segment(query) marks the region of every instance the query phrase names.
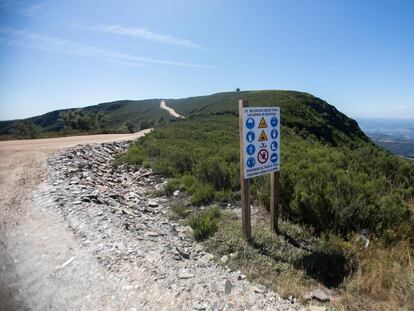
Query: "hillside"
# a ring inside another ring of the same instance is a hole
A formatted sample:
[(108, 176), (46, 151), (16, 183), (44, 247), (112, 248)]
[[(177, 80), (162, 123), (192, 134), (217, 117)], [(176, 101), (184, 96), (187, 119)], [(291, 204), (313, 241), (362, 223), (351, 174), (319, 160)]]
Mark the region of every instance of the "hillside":
[(356, 122), (337, 110), (334, 106), (330, 105), (326, 102), (310, 94), (296, 91), (281, 91), (264, 90), (260, 91), (252, 91), (219, 93), (208, 96), (193, 97), (175, 100), (171, 99), (167, 101), (168, 105), (175, 109), (179, 113), (188, 117), (200, 115), (216, 115), (227, 114), (238, 115), (238, 99), (248, 99), (251, 106), (268, 106), (272, 105), (281, 107), (281, 118), (282, 124), (294, 130), (296, 133), (308, 136), (309, 134), (332, 145), (337, 145), (345, 142), (351, 144), (369, 141), (368, 137), (362, 132)]
[(166, 121), (171, 117), (167, 112), (159, 107), (161, 101), (157, 99), (151, 99), (149, 100), (124, 100), (109, 102), (77, 109), (78, 108), (59, 110), (53, 111), (42, 115), (29, 118), (22, 120), (0, 121), (0, 135), (12, 135), (14, 126), (21, 121), (28, 121), (33, 123), (39, 130), (42, 133), (56, 134), (57, 137), (64, 132), (64, 125), (60, 118), (60, 113), (74, 110), (78, 110), (94, 114), (100, 112), (106, 115), (108, 122), (107, 127), (104, 131), (115, 133), (128, 131), (122, 126), (129, 121), (138, 128), (141, 122), (144, 121), (157, 123), (163, 117)]
[[(202, 241), (209, 252), (213, 253), (217, 259), (235, 271), (241, 270), (248, 278), (271, 288), (287, 297), (302, 297), (313, 288), (329, 288), (338, 300), (326, 309), (351, 310), (395, 310), (414, 305), (408, 299), (413, 291), (411, 267), (407, 260), (414, 252), (413, 240), (414, 222), (412, 215), (414, 196), (414, 166), (412, 162), (393, 155), (372, 143), (355, 122), (322, 100), (309, 94), (289, 91), (253, 91), (255, 92), (225, 93), (175, 100), (166, 100), (168, 105), (187, 118), (155, 129), (132, 145), (126, 153), (117, 158), (116, 165), (127, 163), (133, 168), (152, 168), (154, 172), (169, 179), (164, 189), (155, 191), (152, 196), (162, 196), (170, 202), (173, 213), (172, 217), (191, 227), (194, 239)], [(269, 177), (264, 175), (250, 180), (253, 227), (252, 241), (246, 242), (241, 235), (240, 202), (239, 126), (237, 104), (238, 98), (246, 98), (253, 106), (276, 105), (281, 107), (281, 143), (279, 196), (281, 209), (278, 235), (269, 232)], [(364, 238), (371, 240), (369, 246), (365, 245)]]
[[(305, 137), (312, 136), (331, 145), (339, 145), (343, 143), (351, 145), (369, 141), (368, 137), (360, 130), (357, 123), (340, 112), (333, 106), (318, 98), (306, 93), (291, 91), (268, 91), (225, 92), (206, 96), (192, 97), (180, 99), (166, 99), (167, 105), (173, 108), (179, 113), (189, 118), (197, 116), (216, 115), (237, 115), (238, 99), (242, 98), (248, 99), (251, 104), (258, 106), (275, 105), (281, 107), (282, 117), (282, 124), (290, 128), (298, 134)], [(82, 111), (95, 113), (103, 112), (108, 118), (107, 132), (115, 132), (126, 131), (124, 124), (128, 121), (138, 128), (140, 123), (145, 120), (158, 126), (160, 118), (168, 121), (171, 117), (168, 112), (160, 108), (160, 99), (155, 99), (134, 101), (126, 100), (104, 103), (79, 109)], [(39, 127), (40, 131), (46, 133), (54, 133), (58, 135), (64, 132), (63, 122), (59, 120), (60, 113), (69, 110), (58, 110), (27, 119)], [(18, 120), (13, 121), (0, 121), (0, 135), (11, 135)]]

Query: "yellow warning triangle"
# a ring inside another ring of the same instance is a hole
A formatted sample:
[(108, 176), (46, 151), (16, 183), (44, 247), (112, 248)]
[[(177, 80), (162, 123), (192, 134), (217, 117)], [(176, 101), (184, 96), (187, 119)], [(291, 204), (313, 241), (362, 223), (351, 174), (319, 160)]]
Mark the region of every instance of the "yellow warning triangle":
[(259, 137), (259, 141), (267, 141), (268, 139), (268, 138), (264, 130), (262, 130), (260, 135)]
[(262, 117), (260, 122), (258, 128), (266, 128), (268, 127), (266, 122), (264, 118), (265, 117)]

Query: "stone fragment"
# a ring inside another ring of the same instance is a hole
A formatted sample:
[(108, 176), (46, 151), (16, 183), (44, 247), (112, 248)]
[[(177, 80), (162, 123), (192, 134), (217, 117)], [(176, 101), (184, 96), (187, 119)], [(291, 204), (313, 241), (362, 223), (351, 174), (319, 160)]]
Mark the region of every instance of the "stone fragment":
[(149, 207), (158, 207), (159, 204), (155, 201), (149, 201), (148, 204)]
[(211, 261), (214, 260), (215, 256), (214, 255), (210, 253), (206, 253), (206, 255), (204, 256), (207, 260)]
[(254, 285), (256, 286), (252, 286), (254, 287), (252, 288), (255, 293), (264, 293), (268, 290), (267, 289), (265, 286), (261, 285)]
[(229, 261), (229, 257), (226, 255), (225, 255), (220, 258), (220, 262), (223, 264), (225, 264)]
[(185, 272), (181, 272), (178, 276), (179, 279), (188, 279), (196, 277), (194, 275), (194, 274), (189, 273)]
[(226, 295), (230, 294), (233, 287), (233, 284), (227, 279), (225, 283), (225, 289), (224, 291)]
[(331, 295), (327, 293), (323, 290), (319, 288), (318, 288), (306, 293), (303, 297), (306, 300), (316, 299), (323, 302), (326, 301), (330, 301), (332, 297), (331, 296)]

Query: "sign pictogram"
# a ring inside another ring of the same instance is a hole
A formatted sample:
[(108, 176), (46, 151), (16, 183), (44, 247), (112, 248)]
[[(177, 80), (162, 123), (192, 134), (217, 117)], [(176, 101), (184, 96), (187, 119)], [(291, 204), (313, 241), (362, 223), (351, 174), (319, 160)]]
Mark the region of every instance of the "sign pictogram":
[(266, 141), (268, 140), (268, 138), (264, 130), (262, 130), (259, 137), (259, 142)]
[(249, 168), (253, 168), (254, 167), (256, 162), (254, 158), (253, 157), (250, 157), (250, 159), (249, 157), (247, 161), (247, 165)]
[(266, 128), (268, 127), (266, 122), (264, 118), (265, 117), (262, 117), (259, 124), (258, 128)]
[(248, 142), (250, 142), (254, 141), (255, 137), (255, 136), (254, 132), (251, 131), (247, 133), (246, 138)]
[(255, 153), (255, 149), (256, 149), (254, 145), (253, 144), (249, 144), (251, 145), (248, 145), (246, 150), (249, 155), (253, 155)]
[(248, 118), (246, 121), (246, 126), (248, 129), (252, 129), (254, 127), (255, 123), (253, 118)]
[(274, 128), (271, 132), (271, 135), (272, 139), (276, 139), (278, 136), (278, 131), (275, 129)]
[(276, 127), (278, 123), (278, 119), (276, 117), (272, 117), (271, 119), (271, 123), (270, 121), (272, 127)]
[(261, 149), (258, 153), (257, 158), (258, 162), (262, 164), (266, 163), (269, 157), (269, 154), (267, 150), (265, 149)]

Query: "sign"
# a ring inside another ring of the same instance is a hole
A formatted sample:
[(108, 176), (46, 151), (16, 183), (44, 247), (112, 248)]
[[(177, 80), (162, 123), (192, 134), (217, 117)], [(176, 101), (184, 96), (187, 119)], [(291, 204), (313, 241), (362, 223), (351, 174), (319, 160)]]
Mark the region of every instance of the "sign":
[(242, 118), (243, 126), (242, 133), (243, 137), (244, 175), (246, 179), (274, 172), (279, 170), (280, 162), (280, 107), (243, 107)]

